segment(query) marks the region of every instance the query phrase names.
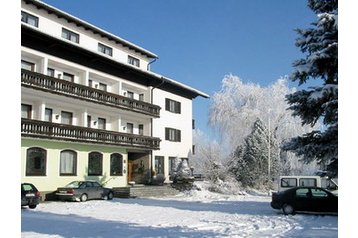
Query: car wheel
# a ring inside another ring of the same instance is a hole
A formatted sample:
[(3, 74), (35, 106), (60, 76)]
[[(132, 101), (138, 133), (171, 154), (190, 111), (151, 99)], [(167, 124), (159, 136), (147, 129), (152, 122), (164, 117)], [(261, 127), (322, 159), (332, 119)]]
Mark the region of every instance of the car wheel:
[(80, 198), (80, 201), (83, 202), (87, 201), (88, 197), (87, 194), (82, 194)]
[(30, 210), (31, 209), (35, 209), (37, 205), (29, 205)]
[(114, 196), (112, 192), (109, 192), (107, 196), (107, 200), (112, 200)]
[(284, 204), (282, 208), (284, 214), (286, 215), (290, 215), (290, 214), (294, 215), (295, 213), (293, 206), (288, 204)]

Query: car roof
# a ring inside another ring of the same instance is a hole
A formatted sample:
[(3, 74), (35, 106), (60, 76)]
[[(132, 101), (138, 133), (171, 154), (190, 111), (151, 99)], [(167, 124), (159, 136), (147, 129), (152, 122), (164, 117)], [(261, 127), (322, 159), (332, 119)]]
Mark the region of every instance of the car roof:
[(26, 182), (20, 184), (23, 185), (29, 185), (36, 186), (34, 184)]
[(95, 182), (100, 183), (98, 181), (94, 180), (78, 180), (76, 181), (72, 181), (75, 182)]
[(330, 191), (324, 188), (315, 186), (296, 186), (298, 187), (294, 187), (283, 191), (281, 192), (289, 191), (293, 191), (299, 189), (320, 189), (325, 191), (331, 193)]

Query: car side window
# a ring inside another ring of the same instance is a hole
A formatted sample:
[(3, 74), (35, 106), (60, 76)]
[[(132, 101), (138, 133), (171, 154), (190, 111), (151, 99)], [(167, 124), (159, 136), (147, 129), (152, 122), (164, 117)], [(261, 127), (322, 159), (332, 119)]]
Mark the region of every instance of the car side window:
[(310, 192), (308, 188), (299, 188), (301, 189), (297, 189), (296, 192), (296, 197), (308, 197), (310, 194)]
[(81, 183), (79, 187), (80, 188), (82, 189), (87, 187), (86, 184), (87, 183)]
[(86, 186), (87, 188), (91, 188), (92, 187), (92, 183), (90, 182), (86, 182)]
[(93, 187), (100, 187), (100, 184), (95, 182), (93, 183)]
[(324, 190), (318, 189), (311, 189), (312, 193), (312, 196), (315, 197), (320, 197), (320, 198), (324, 197), (328, 197), (327, 191), (326, 193)]

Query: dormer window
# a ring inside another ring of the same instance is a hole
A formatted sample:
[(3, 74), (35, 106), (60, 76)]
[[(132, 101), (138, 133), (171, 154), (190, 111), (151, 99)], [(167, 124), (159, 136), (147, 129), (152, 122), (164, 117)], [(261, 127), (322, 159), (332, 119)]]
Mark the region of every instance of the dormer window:
[(112, 56), (112, 48), (104, 45), (100, 43), (98, 43), (98, 51), (107, 55)]
[(28, 13), (23, 11), (21, 11), (21, 21), (33, 26), (38, 27), (39, 18)]
[(73, 42), (78, 43), (79, 43), (79, 34), (73, 32), (67, 29), (63, 28), (62, 29), (62, 37)]
[(140, 67), (140, 63), (139, 59), (135, 58), (131, 56), (128, 56), (128, 63), (137, 67)]

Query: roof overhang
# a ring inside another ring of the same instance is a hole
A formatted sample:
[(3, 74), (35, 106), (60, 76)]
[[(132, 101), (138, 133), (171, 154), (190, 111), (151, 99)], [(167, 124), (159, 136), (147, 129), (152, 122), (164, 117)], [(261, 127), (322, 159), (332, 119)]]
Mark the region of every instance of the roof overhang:
[(209, 95), (167, 77), (148, 71), (141, 70), (141, 69), (131, 65), (119, 62), (108, 56), (86, 49), (75, 43), (53, 36), (47, 34), (32, 26), (22, 23), (21, 26), (21, 45), (33, 49), (73, 62), (107, 73), (141, 84), (146, 86), (150, 86), (164, 90), (190, 99), (200, 96), (205, 98), (209, 98)]
[(42, 9), (46, 11), (50, 14), (55, 14), (59, 18), (65, 19), (69, 23), (73, 23), (79, 27), (83, 27), (86, 30), (92, 31), (94, 34), (98, 34), (102, 37), (106, 38), (124, 46), (129, 48), (129, 49), (146, 56), (149, 58), (158, 58), (157, 55), (145, 49), (134, 44), (119, 37), (108, 32), (89, 23), (69, 14), (56, 8), (45, 3), (41, 1), (31, 0), (23, 0), (26, 4), (30, 4), (34, 6), (39, 9)]

